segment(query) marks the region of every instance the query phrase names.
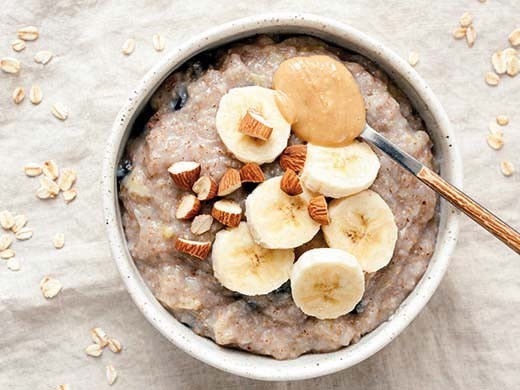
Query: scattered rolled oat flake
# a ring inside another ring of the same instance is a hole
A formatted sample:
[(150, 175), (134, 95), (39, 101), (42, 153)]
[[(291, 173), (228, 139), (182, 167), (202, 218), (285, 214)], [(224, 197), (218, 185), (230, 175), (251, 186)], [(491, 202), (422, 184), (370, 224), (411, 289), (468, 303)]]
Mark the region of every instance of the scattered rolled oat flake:
[(11, 46), (14, 51), (19, 52), (25, 49), (26, 45), (25, 41), (24, 41), (20, 39), (17, 39), (12, 42)]
[(0, 252), (0, 258), (5, 259), (9, 259), (15, 256), (15, 252), (11, 249), (7, 249)]
[(15, 257), (10, 257), (12, 258), (8, 259), (7, 264), (8, 269), (15, 272), (20, 270), (21, 268), (19, 260)]
[(108, 344), (108, 337), (106, 333), (102, 328), (98, 327), (94, 328), (93, 327), (90, 331), (93, 342), (99, 345), (103, 348), (104, 347)]
[(3, 229), (9, 230), (13, 227), (15, 222), (14, 217), (11, 212), (7, 210), (4, 210), (0, 212), (0, 227), (1, 225)]
[(461, 39), (465, 38), (467, 28), (465, 27), (458, 27), (452, 32), (452, 36), (456, 39)]
[(42, 165), (42, 171), (44, 175), (52, 180), (54, 180), (58, 177), (59, 173), (59, 169), (57, 163), (53, 160), (46, 160)]
[(509, 76), (513, 76), (513, 77), (517, 75), (520, 69), (520, 60), (515, 56), (511, 56), (507, 58), (506, 65), (506, 71)]
[(66, 108), (63, 104), (58, 102), (52, 105), (51, 110), (52, 114), (57, 118), (63, 121), (67, 119), (68, 115), (68, 112)]
[(24, 172), (27, 176), (31, 177), (35, 177), (41, 175), (42, 173), (42, 169), (40, 165), (41, 164), (33, 163), (29, 163), (24, 166)]
[(486, 73), (485, 78), (486, 83), (491, 86), (496, 86), (498, 85), (500, 81), (500, 77), (495, 73), (490, 71)]
[(64, 233), (56, 233), (54, 237), (53, 238), (53, 244), (56, 249), (60, 249), (64, 247), (65, 241), (65, 237)]
[(38, 188), (36, 192), (36, 197), (43, 200), (45, 199), (49, 199), (51, 196), (51, 194), (48, 188), (43, 186), (39, 188)]
[(54, 298), (57, 294), (61, 291), (62, 287), (61, 283), (56, 279), (52, 278), (48, 276), (46, 276), (41, 280), (40, 284), (40, 288), (44, 297), (48, 299)]
[(417, 52), (413, 51), (411, 51), (408, 56), (408, 61), (411, 66), (416, 66), (419, 60), (419, 55)]
[(470, 48), (473, 47), (475, 41), (477, 36), (477, 33), (473, 25), (469, 25), (471, 26), (467, 27), (466, 34), (466, 39), (467, 43)]
[(464, 12), (460, 18), (459, 19), (459, 23), (461, 27), (469, 27), (472, 23), (472, 15), (468, 12)]
[(37, 63), (45, 65), (53, 58), (53, 53), (47, 50), (43, 50), (38, 52), (37, 52), (34, 57), (34, 61)]
[(502, 136), (498, 134), (491, 134), (487, 136), (487, 142), (489, 146), (493, 149), (498, 150), (502, 148), (504, 144), (504, 141)]
[(62, 384), (58, 385), (58, 386), (56, 390), (71, 390), (71, 387), (67, 384)]
[(52, 180), (48, 177), (44, 176), (40, 178), (40, 183), (41, 187), (45, 188), (48, 190), (50, 197), (54, 198), (59, 192), (60, 191), (58, 186), (57, 183)]
[(41, 88), (37, 85), (33, 85), (30, 90), (29, 94), (30, 102), (36, 105), (39, 104), (42, 100), (43, 96)]
[(22, 87), (18, 87), (13, 91), (12, 98), (14, 103), (17, 104), (21, 103), (23, 100), (25, 96), (25, 89)]
[(33, 234), (33, 230), (32, 229), (28, 227), (24, 227), (17, 231), (15, 235), (16, 239), (21, 241), (30, 239), (31, 238)]
[(9, 234), (3, 234), (1, 235), (0, 236), (0, 251), (3, 251), (9, 248), (13, 240), (12, 241), (12, 236)]
[(497, 124), (504, 126), (508, 124), (509, 122), (509, 118), (508, 116), (504, 114), (499, 114), (501, 115), (497, 115), (496, 120)]
[(520, 27), (518, 27), (511, 32), (508, 37), (509, 41), (513, 47), (514, 46), (520, 45)]
[(114, 338), (109, 338), (108, 341), (108, 346), (111, 351), (115, 353), (117, 353), (121, 352), (122, 348), (122, 346), (120, 342)]
[(39, 35), (38, 28), (34, 26), (28, 26), (18, 30), (18, 38), (19, 38), (25, 41), (32, 41), (37, 39)]
[(86, 354), (93, 357), (97, 357), (101, 356), (103, 351), (103, 347), (100, 345), (95, 343), (90, 345), (85, 349)]
[(135, 40), (130, 38), (131, 39), (127, 39), (124, 43), (122, 49), (123, 54), (128, 55), (129, 55), (134, 51), (135, 47)]
[(15, 74), (19, 72), (21, 67), (20, 62), (14, 58), (6, 57), (7, 58), (0, 59), (0, 69), (5, 72), (8, 73)]
[(76, 172), (74, 169), (70, 168), (66, 168), (61, 170), (61, 172), (58, 179), (58, 185), (61, 191), (66, 191), (72, 188), (72, 186), (76, 180)]
[(515, 169), (513, 163), (512, 163), (508, 161), (501, 161), (500, 164), (501, 171), (504, 176), (510, 176), (514, 173)]
[(504, 74), (506, 71), (506, 57), (503, 52), (499, 50), (492, 54), (491, 61), (494, 69), (497, 74)]
[(503, 52), (506, 58), (506, 59), (511, 56), (516, 56), (518, 55), (518, 51), (514, 48), (509, 47), (509, 48), (504, 49)]
[(115, 382), (117, 378), (117, 372), (113, 365), (107, 365), (106, 368), (106, 375), (107, 381), (109, 385), (113, 385)]
[(16, 233), (22, 229), (27, 223), (27, 221), (28, 221), (26, 216), (22, 214), (19, 214), (13, 217), (15, 222), (12, 228), (12, 230), (15, 234)]
[(70, 203), (71, 202), (75, 199), (77, 195), (77, 190), (74, 188), (70, 188), (72, 189), (63, 192), (63, 197), (66, 203)]
[(159, 34), (154, 34), (152, 38), (153, 46), (156, 51), (163, 51), (165, 47), (165, 39)]

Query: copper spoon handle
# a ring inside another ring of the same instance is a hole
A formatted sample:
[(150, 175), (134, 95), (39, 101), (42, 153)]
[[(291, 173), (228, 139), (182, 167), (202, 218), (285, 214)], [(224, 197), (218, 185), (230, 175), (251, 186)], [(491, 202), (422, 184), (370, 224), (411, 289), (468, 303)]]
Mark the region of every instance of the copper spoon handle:
[(463, 211), (468, 216), (498, 238), (517, 253), (520, 254), (520, 233), (454, 186), (443, 179), (436, 173), (399, 148), (373, 129), (367, 125), (360, 136), (364, 140), (369, 142), (388, 155), (456, 207)]

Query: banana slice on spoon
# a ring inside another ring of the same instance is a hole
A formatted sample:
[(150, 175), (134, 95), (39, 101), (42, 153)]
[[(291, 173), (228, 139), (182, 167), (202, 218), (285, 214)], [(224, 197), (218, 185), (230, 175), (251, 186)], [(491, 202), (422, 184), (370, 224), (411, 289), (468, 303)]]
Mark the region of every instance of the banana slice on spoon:
[(364, 274), (358, 262), (354, 256), (342, 250), (329, 248), (320, 248), (307, 251), (296, 262), (291, 273), (291, 284), (292, 296), (295, 303), (305, 314), (322, 319), (333, 319), (352, 311), (364, 294)]

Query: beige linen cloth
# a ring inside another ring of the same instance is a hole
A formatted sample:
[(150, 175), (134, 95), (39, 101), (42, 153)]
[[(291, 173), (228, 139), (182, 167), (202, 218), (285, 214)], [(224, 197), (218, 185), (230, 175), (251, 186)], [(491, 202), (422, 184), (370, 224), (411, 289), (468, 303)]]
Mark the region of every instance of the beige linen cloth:
[[(520, 78), (504, 77), (495, 89), (484, 84), (484, 75), (490, 68), (490, 56), (495, 50), (505, 48), (509, 32), (520, 25), (520, 3), (516, 0), (489, 0), (483, 4), (476, 0), (355, 0), (349, 1), (275, 0), (236, 1), (194, 0), (188, 1), (4, 0), (0, 6), (0, 57), (11, 56), (23, 62), (20, 75), (0, 74), (0, 208), (26, 214), (35, 233), (32, 239), (12, 245), (23, 268), (18, 272), (9, 271), (4, 260), (0, 260), (0, 389), (54, 389), (58, 384), (69, 383), (74, 390), (107, 389), (104, 366), (112, 363), (119, 373), (114, 389), (329, 389), (515, 389), (520, 385), (520, 257), (468, 219), (462, 216), (460, 239), (447, 274), (432, 300), (407, 330), (381, 352), (349, 370), (318, 379), (300, 382), (269, 384), (236, 377), (200, 363), (169, 343), (142, 316), (123, 286), (108, 247), (101, 205), (100, 172), (104, 148), (113, 120), (132, 88), (162, 55), (152, 48), (152, 34), (161, 33), (166, 39), (166, 51), (212, 26), (240, 17), (274, 11), (305, 11), (332, 17), (364, 31), (406, 58), (410, 50), (416, 50), (421, 58), (416, 68), (434, 90), (450, 117), (464, 161), (465, 190), (519, 229), (520, 223)], [(62, 199), (40, 201), (34, 195), (39, 180), (26, 177), (21, 169), (27, 162), (40, 162), (52, 158), (61, 166), (78, 170), (78, 198), (67, 206)], [(86, 357), (83, 349), (90, 344), (89, 328), (100, 326), (123, 343), (124, 351), (117, 355), (106, 350), (101, 358)], [(464, 10), (472, 12), (478, 36), (474, 47), (470, 50), (463, 41), (455, 41), (450, 34)], [(504, 129), (505, 145), (499, 152), (488, 148), (485, 139), (489, 122), (502, 112), (509, 115), (512, 123)], [(18, 28), (32, 24), (40, 27), (40, 38), (18, 54), (9, 48)], [(17, 106), (11, 100), (11, 92), (20, 85), (28, 91), (31, 85), (40, 84), (44, 95), (42, 103), (35, 107), (27, 99)], [(44, 275), (50, 275), (62, 281), (63, 291), (51, 301), (43, 298), (38, 285)], [(50, 106), (61, 101), (71, 113), (64, 123), (51, 116)], [(45, 66), (33, 62), (33, 55), (40, 50), (51, 50), (56, 56)], [(499, 161), (508, 159), (517, 165), (516, 174), (506, 179), (500, 172)], [(120, 53), (123, 42), (128, 38), (136, 38), (135, 52), (128, 57)], [(52, 237), (59, 232), (65, 232), (66, 246), (59, 251), (52, 246)]]

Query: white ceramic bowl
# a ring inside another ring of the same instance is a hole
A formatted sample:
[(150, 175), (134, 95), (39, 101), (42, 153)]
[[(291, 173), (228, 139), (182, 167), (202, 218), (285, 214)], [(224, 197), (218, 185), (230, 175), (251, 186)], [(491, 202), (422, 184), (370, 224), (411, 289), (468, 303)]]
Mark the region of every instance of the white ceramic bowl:
[(274, 14), (246, 18), (219, 26), (185, 43), (168, 54), (146, 75), (133, 92), (117, 117), (108, 140), (103, 170), (103, 198), (108, 234), (112, 252), (124, 282), (132, 298), (148, 320), (171, 342), (194, 357), (219, 369), (242, 376), (264, 380), (292, 380), (312, 378), (346, 369), (368, 358), (393, 340), (414, 318), (426, 304), (438, 286), (448, 266), (450, 256), (456, 242), (458, 227), (456, 212), (443, 201), (440, 206), (440, 227), (435, 251), (425, 274), (415, 288), (391, 318), (364, 337), (357, 343), (336, 352), (320, 354), (308, 354), (293, 360), (281, 361), (219, 346), (210, 340), (199, 336), (178, 321), (159, 304), (141, 277), (128, 250), (122, 225), (116, 186), (116, 169), (132, 127), (133, 122), (152, 94), (170, 73), (196, 54), (239, 39), (261, 33), (287, 33), (312, 35), (368, 57), (382, 67), (407, 95), (426, 123), (434, 144), (441, 174), (447, 180), (460, 187), (462, 179), (462, 169), (459, 155), (447, 116), (431, 90), (423, 80), (406, 62), (383, 46), (364, 34), (348, 26), (329, 19), (307, 14)]

